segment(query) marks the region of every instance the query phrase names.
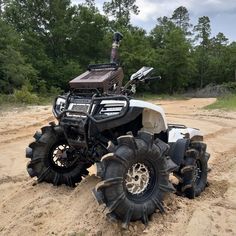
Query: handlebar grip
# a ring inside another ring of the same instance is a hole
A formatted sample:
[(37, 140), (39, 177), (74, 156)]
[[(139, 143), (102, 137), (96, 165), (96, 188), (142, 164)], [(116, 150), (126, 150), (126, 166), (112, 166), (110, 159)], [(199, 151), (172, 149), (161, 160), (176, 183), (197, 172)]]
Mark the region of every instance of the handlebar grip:
[(146, 79), (147, 81), (152, 80), (161, 80), (161, 76), (154, 76), (156, 77), (151, 77)]

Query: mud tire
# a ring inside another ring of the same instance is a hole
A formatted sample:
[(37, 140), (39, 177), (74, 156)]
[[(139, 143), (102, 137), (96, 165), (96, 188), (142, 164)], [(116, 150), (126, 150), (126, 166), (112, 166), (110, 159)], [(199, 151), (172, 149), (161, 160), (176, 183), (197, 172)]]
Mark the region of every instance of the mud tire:
[(30, 144), (26, 149), (26, 157), (31, 159), (27, 165), (27, 169), (28, 173), (31, 177), (37, 177), (37, 182), (47, 182), (57, 186), (58, 185), (64, 184), (69, 186), (74, 187), (76, 183), (80, 182), (83, 176), (89, 175), (87, 169), (89, 165), (78, 160), (72, 167), (62, 169), (55, 167), (51, 160), (51, 156), (54, 148), (58, 145), (63, 144), (67, 144), (67, 143), (62, 130), (59, 126), (46, 126), (41, 129), (41, 132), (36, 132), (34, 136), (35, 141)]
[[(169, 173), (167, 172), (166, 157), (169, 147), (166, 143), (158, 139), (154, 141), (153, 135), (146, 132), (139, 132), (138, 136), (134, 138), (132, 135), (126, 135), (118, 138), (118, 145), (114, 147), (114, 151), (104, 156), (99, 164), (100, 174), (103, 181), (97, 184), (96, 188), (94, 190), (95, 195), (100, 196), (101, 202), (105, 203), (108, 209), (108, 216), (113, 219), (118, 219), (122, 221), (123, 228), (127, 228), (130, 221), (140, 220), (147, 225), (149, 217), (158, 209), (162, 214), (164, 211), (163, 202), (162, 202), (164, 193), (175, 191), (172, 185), (169, 181)], [(148, 168), (150, 175), (149, 183), (144, 192), (139, 194), (133, 194), (129, 192), (125, 184), (125, 180), (128, 170), (137, 163), (143, 163)]]
[(199, 196), (204, 190), (207, 185), (208, 165), (208, 160), (210, 156), (206, 151), (206, 144), (201, 142), (191, 142), (189, 148), (186, 152), (185, 157), (184, 166), (181, 168), (180, 173), (182, 179), (182, 183), (180, 183), (177, 187), (181, 192), (183, 195), (191, 199), (192, 199)]

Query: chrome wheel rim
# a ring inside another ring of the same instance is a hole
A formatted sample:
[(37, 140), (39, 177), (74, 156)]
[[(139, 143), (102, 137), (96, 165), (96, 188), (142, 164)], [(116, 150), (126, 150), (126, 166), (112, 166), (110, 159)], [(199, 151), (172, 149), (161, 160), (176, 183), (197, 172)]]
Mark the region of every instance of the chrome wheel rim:
[(147, 188), (149, 184), (150, 180), (150, 174), (148, 169), (146, 165), (142, 163), (136, 163), (129, 168), (125, 178), (125, 186), (128, 192), (134, 195), (142, 194)]
[(53, 155), (52, 159), (54, 164), (59, 167), (68, 167), (68, 163), (69, 165), (67, 158), (63, 158), (63, 153), (69, 149), (69, 145), (64, 144), (60, 144), (62, 145), (58, 145), (53, 151), (53, 152), (52, 156)]

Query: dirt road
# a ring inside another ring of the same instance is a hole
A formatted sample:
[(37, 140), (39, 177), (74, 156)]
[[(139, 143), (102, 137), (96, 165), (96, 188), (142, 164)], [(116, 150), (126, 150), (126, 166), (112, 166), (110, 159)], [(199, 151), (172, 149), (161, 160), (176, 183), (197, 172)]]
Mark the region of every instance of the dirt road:
[(163, 106), (166, 112), (168, 122), (175, 123), (182, 123), (188, 126), (200, 128), (205, 136), (205, 141), (208, 145), (208, 150), (211, 154), (210, 165), (213, 169), (209, 174), (209, 181), (210, 185), (199, 198), (192, 200), (179, 197), (173, 194), (165, 199), (166, 214), (162, 215), (158, 213), (154, 214), (147, 228), (139, 222), (131, 223), (129, 229), (125, 231), (117, 224), (107, 222), (102, 206), (98, 206), (92, 196), (91, 191), (98, 181), (93, 175), (83, 180), (81, 184), (74, 189), (65, 186), (55, 187), (49, 184), (35, 184), (34, 180), (29, 178), (25, 169), (27, 160), (24, 156), (24, 149), (32, 139), (32, 134), (42, 126), (53, 120), (50, 107), (30, 107), (26, 109), (12, 109), (0, 113), (0, 235), (100, 235), (157, 235), (161, 236), (182, 235), (236, 235), (236, 112), (207, 111), (200, 108), (206, 105), (212, 103), (215, 99), (191, 99), (180, 101), (154, 101)]

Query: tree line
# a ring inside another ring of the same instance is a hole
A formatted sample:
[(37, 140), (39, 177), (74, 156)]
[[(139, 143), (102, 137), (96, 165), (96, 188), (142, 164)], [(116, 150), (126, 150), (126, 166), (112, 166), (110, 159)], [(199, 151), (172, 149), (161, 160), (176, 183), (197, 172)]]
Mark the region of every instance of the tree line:
[(65, 90), (68, 88), (68, 81), (84, 71), (90, 63), (103, 63), (109, 61), (109, 57), (112, 34), (112, 29), (123, 33), (124, 39), (120, 48), (120, 63), (123, 67), (126, 79), (142, 66), (153, 66), (156, 70), (156, 74), (161, 75), (163, 79), (145, 87), (145, 90), (153, 92), (181, 92), (190, 88), (194, 89), (203, 87), (211, 83), (218, 84), (235, 81), (236, 73), (236, 42), (230, 42), (224, 34), (220, 32), (212, 37), (209, 17), (203, 16), (198, 19), (197, 25), (191, 25), (188, 10), (182, 6), (175, 9), (172, 15), (158, 18), (152, 30), (148, 33), (143, 29), (130, 24), (131, 13), (139, 14), (140, 10), (133, 0), (116, 0), (103, 2), (103, 15), (97, 7), (94, 0), (87, 0), (77, 5), (72, 5), (71, 0), (0, 0), (0, 93), (11, 94), (16, 89), (21, 89), (24, 85), (34, 92), (45, 94), (58, 88)]

